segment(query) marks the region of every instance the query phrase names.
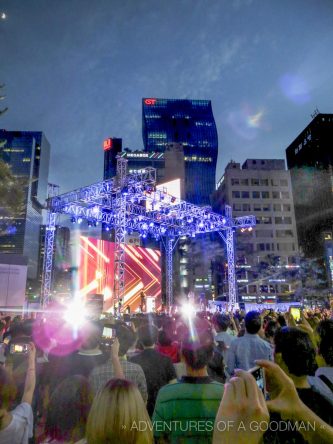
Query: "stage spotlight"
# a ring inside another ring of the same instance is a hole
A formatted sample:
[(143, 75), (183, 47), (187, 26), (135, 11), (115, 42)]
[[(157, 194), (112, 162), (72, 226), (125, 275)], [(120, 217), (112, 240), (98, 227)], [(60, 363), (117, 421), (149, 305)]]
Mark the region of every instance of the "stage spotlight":
[(81, 300), (77, 300), (72, 302), (68, 305), (66, 310), (64, 314), (64, 320), (73, 327), (76, 328), (80, 327), (86, 320), (87, 313), (84, 305), (82, 301)]
[(154, 227), (154, 223), (152, 222), (150, 222), (149, 225), (150, 228), (153, 228)]
[(201, 220), (199, 224), (198, 223), (199, 228), (202, 228), (200, 229), (204, 228), (204, 224)]
[(145, 222), (141, 225), (141, 229), (143, 230), (147, 230), (148, 228), (147, 222), (146, 224)]
[(223, 224), (226, 224), (226, 218), (223, 218), (222, 221)]
[(129, 191), (128, 186), (124, 186), (121, 191), (123, 195), (128, 195), (129, 193)]
[(249, 227), (248, 230), (250, 232), (254, 229), (251, 227)]
[(77, 223), (80, 224), (81, 224), (83, 220), (80, 216), (77, 220)]
[(74, 217), (71, 218), (71, 223), (75, 224), (76, 222), (76, 218)]
[(92, 227), (93, 224), (92, 221), (88, 221), (87, 223), (88, 227)]
[(189, 318), (191, 318), (195, 316), (195, 310), (192, 304), (190, 303), (184, 303), (182, 306), (181, 310), (183, 315)]
[(162, 226), (161, 226), (160, 230), (161, 234), (165, 234), (167, 230), (166, 227)]

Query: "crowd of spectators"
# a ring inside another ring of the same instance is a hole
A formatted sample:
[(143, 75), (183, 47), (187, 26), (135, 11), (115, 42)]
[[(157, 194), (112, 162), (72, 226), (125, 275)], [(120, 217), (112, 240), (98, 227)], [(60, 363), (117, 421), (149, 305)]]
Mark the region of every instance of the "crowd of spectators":
[[(228, 313), (185, 312), (171, 315), (141, 314), (126, 322), (122, 318), (110, 320), (114, 334), (107, 344), (103, 337), (105, 321), (88, 319), (78, 326), (65, 319), (59, 310), (33, 319), (3, 316), (0, 325), (1, 340), (0, 359), (0, 444), (88, 444), (121, 443), (127, 444), (172, 443), (295, 443), (333, 443), (333, 318), (329, 309), (302, 310), (298, 323), (290, 313), (278, 313), (272, 310)], [(253, 376), (253, 368), (264, 368), (265, 390)]]

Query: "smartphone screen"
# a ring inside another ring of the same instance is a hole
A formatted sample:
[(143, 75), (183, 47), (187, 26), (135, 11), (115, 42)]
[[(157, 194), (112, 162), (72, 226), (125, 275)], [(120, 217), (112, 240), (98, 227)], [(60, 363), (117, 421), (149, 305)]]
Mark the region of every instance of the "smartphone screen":
[(264, 370), (260, 367), (254, 367), (254, 368), (249, 370), (249, 371), (253, 376), (254, 377), (259, 388), (266, 397), (265, 381), (264, 372)]
[(27, 344), (11, 344), (10, 349), (10, 353), (13, 354), (17, 354), (28, 353), (29, 349), (29, 345)]
[(300, 309), (298, 308), (293, 308), (293, 306), (290, 310), (290, 312), (292, 316), (295, 320), (297, 322), (301, 321), (300, 320)]
[(114, 336), (114, 329), (110, 327), (104, 327), (103, 332), (103, 337), (108, 338), (113, 338)]

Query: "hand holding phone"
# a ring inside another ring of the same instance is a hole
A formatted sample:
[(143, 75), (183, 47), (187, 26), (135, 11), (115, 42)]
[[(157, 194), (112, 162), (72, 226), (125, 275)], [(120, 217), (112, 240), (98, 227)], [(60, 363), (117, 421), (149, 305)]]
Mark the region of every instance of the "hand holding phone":
[(257, 385), (262, 392), (266, 400), (266, 387), (265, 378), (264, 369), (258, 366), (257, 366), (247, 371), (252, 374), (252, 375), (256, 381)]

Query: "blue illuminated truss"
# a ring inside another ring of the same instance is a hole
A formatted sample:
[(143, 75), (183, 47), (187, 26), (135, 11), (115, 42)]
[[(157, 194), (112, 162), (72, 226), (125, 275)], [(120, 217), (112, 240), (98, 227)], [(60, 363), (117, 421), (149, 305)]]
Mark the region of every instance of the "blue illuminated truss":
[(48, 228), (45, 240), (45, 251), (46, 257), (44, 262), (43, 281), (41, 294), (44, 305), (48, 303), (51, 293), (52, 269), (54, 234), (54, 219), (53, 214), (65, 214), (72, 217), (73, 221), (85, 220), (89, 223), (94, 224), (98, 222), (104, 223), (107, 228), (115, 230), (115, 280), (114, 295), (119, 304), (124, 295), (125, 254), (123, 246), (125, 242), (125, 235), (137, 231), (143, 238), (150, 236), (157, 240), (162, 240), (166, 250), (167, 299), (170, 307), (173, 303), (172, 284), (172, 252), (179, 237), (186, 236), (194, 237), (199, 234), (214, 232), (219, 232), (227, 247), (229, 293), (229, 303), (234, 306), (237, 302), (237, 292), (234, 255), (234, 234), (237, 229), (251, 229), (256, 223), (255, 216), (232, 217), (231, 207), (226, 206), (224, 215), (214, 213), (210, 207), (202, 207), (194, 205), (167, 194), (166, 190), (156, 189), (156, 169), (147, 167), (143, 172), (127, 174), (127, 158), (117, 158), (117, 176), (113, 178), (60, 195), (48, 199)]

